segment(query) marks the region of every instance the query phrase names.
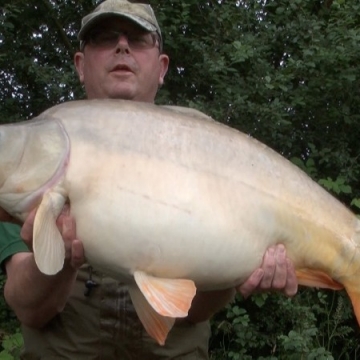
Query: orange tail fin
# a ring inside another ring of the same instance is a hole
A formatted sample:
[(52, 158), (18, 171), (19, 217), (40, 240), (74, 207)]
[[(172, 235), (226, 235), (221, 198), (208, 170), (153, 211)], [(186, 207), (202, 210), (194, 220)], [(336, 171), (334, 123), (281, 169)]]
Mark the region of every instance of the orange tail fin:
[(354, 312), (358, 323), (360, 326), (360, 293), (348, 291), (348, 296), (349, 296), (353, 306)]

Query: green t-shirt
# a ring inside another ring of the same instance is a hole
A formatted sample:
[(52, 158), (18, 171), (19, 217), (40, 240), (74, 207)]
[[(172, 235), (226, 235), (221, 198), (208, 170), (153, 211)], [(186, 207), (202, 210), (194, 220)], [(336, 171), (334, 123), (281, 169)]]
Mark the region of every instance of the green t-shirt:
[(1, 268), (3, 268), (3, 264), (6, 259), (11, 256), (17, 253), (24, 252), (30, 252), (27, 246), (21, 238), (20, 235), (20, 228), (18, 225), (7, 223), (0, 222), (0, 262)]

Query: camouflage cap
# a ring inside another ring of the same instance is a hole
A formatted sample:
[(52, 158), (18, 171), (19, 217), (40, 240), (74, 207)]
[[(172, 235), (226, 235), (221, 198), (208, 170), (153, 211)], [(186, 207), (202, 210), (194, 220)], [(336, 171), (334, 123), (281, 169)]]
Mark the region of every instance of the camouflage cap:
[(157, 32), (160, 39), (160, 50), (162, 47), (162, 37), (160, 28), (152, 8), (149, 4), (137, 3), (132, 3), (126, 0), (106, 0), (99, 5), (89, 14), (82, 19), (81, 28), (78, 34), (78, 38), (81, 43), (85, 39), (87, 32), (99, 22), (105, 18), (116, 16), (128, 19), (134, 22), (142, 28), (150, 32)]

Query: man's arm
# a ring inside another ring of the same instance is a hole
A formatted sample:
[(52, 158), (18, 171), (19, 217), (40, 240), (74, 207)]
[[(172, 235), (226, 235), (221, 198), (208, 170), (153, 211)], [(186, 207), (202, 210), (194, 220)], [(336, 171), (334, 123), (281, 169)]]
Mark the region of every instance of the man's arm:
[[(5, 263), (5, 267), (7, 275), (7, 280), (5, 284), (4, 293), (5, 298), (10, 307), (14, 310), (21, 323), (33, 327), (42, 327), (58, 313), (63, 309), (73, 286), (77, 274), (77, 270), (84, 262), (84, 250), (81, 242), (75, 239), (76, 230), (74, 220), (67, 215), (61, 215), (58, 221), (58, 225), (64, 240), (66, 251), (66, 256), (64, 268), (57, 274), (53, 276), (48, 276), (41, 273), (36, 266), (33, 253), (19, 253), (15, 254)], [(33, 214), (31, 214), (23, 226), (21, 234), (25, 241), (31, 245), (32, 234)]]

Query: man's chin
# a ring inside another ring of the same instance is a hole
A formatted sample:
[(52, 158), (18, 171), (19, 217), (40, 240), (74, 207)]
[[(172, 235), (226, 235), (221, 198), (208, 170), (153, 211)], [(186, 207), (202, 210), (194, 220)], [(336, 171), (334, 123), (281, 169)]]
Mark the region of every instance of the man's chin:
[(133, 100), (135, 96), (134, 91), (132, 91), (129, 89), (118, 89), (112, 91), (108, 94), (109, 98), (114, 99)]

